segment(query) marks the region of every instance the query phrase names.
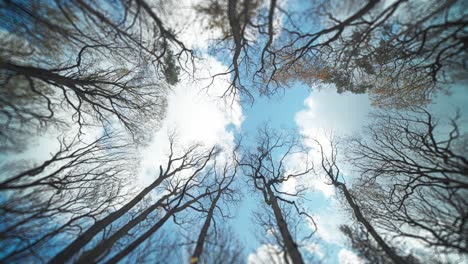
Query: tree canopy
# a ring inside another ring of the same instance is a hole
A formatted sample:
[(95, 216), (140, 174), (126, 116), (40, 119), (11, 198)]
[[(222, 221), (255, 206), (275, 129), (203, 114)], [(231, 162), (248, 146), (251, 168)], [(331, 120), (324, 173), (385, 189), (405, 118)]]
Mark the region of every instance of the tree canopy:
[[(75, 0), (0, 0), (0, 263), (398, 263), (465, 263), (468, 259), (468, 86), (468, 4), (461, 0), (367, 0), (345, 1), (334, 0), (292, 1), (266, 0)], [(362, 121), (352, 115), (363, 108), (368, 112)], [(348, 98), (346, 103), (328, 98)], [(320, 127), (329, 123), (332, 131)], [(360, 127), (351, 131), (349, 123)], [(297, 102), (304, 102), (304, 111)], [(324, 92), (328, 97), (315, 96)]]

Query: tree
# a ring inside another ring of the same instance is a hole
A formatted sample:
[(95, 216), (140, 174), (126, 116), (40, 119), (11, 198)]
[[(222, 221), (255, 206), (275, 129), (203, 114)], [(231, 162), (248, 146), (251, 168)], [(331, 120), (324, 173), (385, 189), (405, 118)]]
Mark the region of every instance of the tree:
[[(330, 155), (327, 156), (322, 145), (319, 141), (315, 140), (315, 141), (319, 147), (321, 156), (321, 166), (330, 184), (334, 186), (341, 191), (344, 196), (349, 207), (352, 210), (356, 220), (364, 226), (365, 232), (369, 233), (376, 242), (378, 247), (384, 252), (392, 263), (402, 264), (407, 262), (405, 259), (397, 254), (395, 249), (386, 242), (363, 213), (362, 209), (355, 200), (356, 200), (353, 194), (348, 189), (345, 183), (340, 180), (340, 169), (336, 163), (338, 154), (337, 143), (330, 139)], [(342, 229), (352, 240), (352, 242), (358, 242), (353, 239), (351, 229), (348, 227), (343, 227)]]
[[(235, 175), (235, 170), (233, 174), (229, 175), (227, 170), (225, 170), (219, 174), (215, 173), (217, 168), (214, 166), (204, 171), (197, 171), (184, 179), (175, 179), (175, 186), (177, 186), (181, 183), (184, 183), (179, 195), (170, 199), (163, 207), (165, 210), (165, 214), (146, 231), (139, 236), (109, 259), (106, 263), (117, 263), (127, 256), (147, 239), (155, 233), (171, 218), (173, 218), (174, 223), (178, 224), (177, 215), (191, 209), (196, 212), (204, 211), (203, 200), (204, 199), (219, 195), (228, 189)], [(202, 237), (204, 233), (202, 228)], [(174, 186), (173, 182), (170, 186)], [(87, 263), (86, 261), (82, 263)]]
[(229, 228), (223, 228), (215, 232), (211, 232), (211, 239), (207, 240), (204, 246), (204, 249), (199, 260), (199, 263), (214, 264), (224, 264), (222, 263), (237, 264), (244, 263), (245, 258), (244, 247), (241, 242), (237, 239), (236, 235)]
[[(339, 228), (347, 237), (350, 242), (353, 249), (357, 251), (360, 257), (366, 260), (370, 263), (380, 263), (387, 264), (393, 263), (393, 260), (389, 258), (383, 250), (370, 238), (369, 234), (362, 225), (355, 225), (351, 226), (347, 225), (343, 225)], [(410, 255), (410, 256), (405, 257), (405, 263), (420, 263)]]
[(176, 85), (179, 81), (180, 67), (176, 65), (175, 59), (174, 58), (173, 53), (170, 49), (165, 57), (165, 64), (163, 72), (167, 82), (172, 85)]
[[(165, 230), (162, 230), (155, 235), (149, 238), (148, 239), (145, 244), (141, 246), (136, 250), (133, 253), (127, 260), (122, 262), (127, 264), (138, 263), (156, 263), (161, 264), (166, 263), (170, 260), (177, 258), (177, 250), (174, 250), (180, 247), (180, 243), (178, 243), (178, 237)], [(152, 220), (151, 218), (147, 220)]]
[[(269, 96), (277, 93), (291, 82), (301, 81), (307, 84), (327, 83), (335, 85), (338, 92), (349, 91), (355, 93), (369, 92), (376, 106), (388, 108), (404, 108), (416, 105), (424, 105), (430, 102), (431, 95), (437, 92), (444, 84), (456, 82), (460, 72), (466, 69), (466, 28), (468, 24), (464, 12), (463, 1), (427, 1), (423, 3), (400, 0), (387, 4), (377, 0), (367, 0), (348, 2), (330, 0), (324, 1), (302, 2), (288, 9), (283, 7), (275, 0), (270, 0), (249, 16), (245, 27), (239, 27), (235, 20), (217, 19), (216, 25), (220, 24), (223, 29), (230, 27), (233, 37), (221, 37), (220, 42), (228, 42), (235, 48), (232, 57), (232, 69), (228, 73), (233, 73), (231, 88), (251, 98), (254, 89), (261, 94)], [(215, 9), (216, 18), (230, 16), (234, 8), (229, 9), (217, 4)], [(252, 77), (247, 86), (241, 84), (247, 77), (240, 81), (239, 76)], [(228, 7), (238, 5), (237, 1), (230, 1)], [(249, 29), (253, 33), (253, 40), (248, 39)], [(279, 26), (274, 21), (282, 21)]]
[(467, 185), (466, 179), (468, 164), (466, 157), (467, 138), (460, 131), (457, 123), (460, 117), (456, 115), (447, 127), (440, 126), (431, 113), (421, 108), (414, 108), (406, 112), (376, 113), (374, 123), (366, 129), (366, 137), (352, 140), (348, 154), (351, 163), (361, 175), (356, 190), (359, 194), (357, 200), (361, 207), (366, 208), (366, 213), (380, 229), (384, 230), (396, 238), (413, 239), (443, 253), (467, 253), (466, 223)]
[[(99, 260), (111, 250), (113, 245), (120, 239), (124, 237), (130, 230), (149, 217), (155, 210), (160, 209), (173, 207), (171, 210), (167, 209), (167, 214), (159, 216), (160, 220), (150, 229), (153, 234), (171, 217), (175, 218), (175, 214), (192, 207), (196, 204), (200, 204), (200, 208), (196, 211), (203, 211), (201, 198), (208, 196), (206, 195), (214, 196), (212, 203), (208, 212), (207, 219), (202, 229), (196, 246), (194, 255), (199, 258), (202, 252), (209, 226), (213, 218), (214, 209), (219, 209), (217, 203), (223, 193), (224, 196), (233, 191), (228, 189), (234, 178), (236, 171), (234, 170), (232, 175), (228, 175), (230, 172), (226, 166), (220, 174), (217, 173), (216, 164), (211, 168), (205, 171), (205, 165), (195, 169), (186, 176), (175, 175), (167, 186), (163, 195), (156, 201), (126, 223), (110, 236), (102, 240), (95, 246), (82, 254), (76, 263), (87, 263)], [(209, 177), (214, 177), (214, 183), (217, 188), (215, 192), (206, 190), (198, 196), (189, 193), (193, 188), (192, 192), (200, 192), (195, 189), (204, 189), (202, 183), (210, 181)], [(185, 204), (181, 203), (182, 199)], [(183, 200), (189, 198), (187, 201)]]
[(40, 1), (4, 1), (0, 4), (2, 24), (7, 31), (1, 41), (0, 58), (0, 108), (0, 142), (6, 146), (5, 150), (13, 150), (19, 146), (17, 143), (36, 130), (43, 131), (52, 125), (63, 129), (68, 125), (77, 123), (81, 132), (86, 127), (98, 125), (119, 128), (120, 123), (137, 141), (146, 136), (145, 129), (149, 125), (155, 125), (164, 116), (166, 104), (165, 99), (165, 92), (169, 84), (177, 84), (180, 67), (176, 65), (192, 59), (192, 51), (185, 47), (170, 30), (165, 27), (158, 16), (145, 1), (112, 1), (108, 2), (82, 1), (65, 2), (54, 0), (45, 4)]
[[(444, 81), (453, 82), (454, 73), (465, 67), (461, 58), (466, 54), (463, 32), (468, 23), (460, 10), (462, 1), (431, 1), (424, 3), (397, 1), (384, 6), (378, 1), (358, 1), (348, 5), (349, 11), (345, 16), (336, 1), (326, 1), (313, 8), (306, 10), (303, 15), (310, 15), (309, 11), (314, 11), (323, 17), (320, 21), (324, 27), (315, 31), (303, 31), (294, 24), (285, 24), (285, 42), (279, 44), (264, 60), (272, 64), (267, 80), (272, 79), (283, 71), (296, 71), (296, 65), (316, 65), (311, 69), (305, 68), (299, 72), (309, 71), (312, 79), (336, 85), (338, 91), (364, 92), (368, 91), (373, 94), (377, 106), (402, 108), (414, 105), (425, 105), (436, 90), (439, 83)], [(314, 78), (320, 71), (326, 71), (329, 78)]]
[[(170, 136), (170, 152), (168, 156), (168, 161), (165, 167), (160, 166), (160, 171), (159, 175), (154, 182), (142, 190), (128, 202), (118, 209), (97, 221), (90, 227), (51, 259), (49, 263), (62, 263), (70, 259), (90, 242), (95, 237), (113, 223), (132, 209), (148, 195), (167, 180), (169, 180), (183, 171), (194, 170), (192, 177), (196, 176), (198, 172), (202, 171), (208, 163), (216, 154), (216, 148), (212, 148), (206, 152), (200, 150), (201, 146), (195, 145), (188, 148), (179, 155), (175, 154), (174, 143), (174, 137)], [(87, 260), (97, 258), (108, 249), (129, 230), (139, 223), (155, 210), (165, 204), (169, 205), (168, 200), (182, 201), (182, 199), (185, 195), (185, 191), (181, 193), (181, 187), (183, 191), (187, 186), (183, 183), (176, 183), (175, 186), (170, 186), (167, 194), (163, 195), (161, 199), (147, 208), (138, 216), (127, 223), (93, 250), (87, 252), (83, 258)], [(177, 207), (172, 211), (177, 210)]]
[[(237, 173), (242, 172), (248, 186), (258, 195), (262, 211), (254, 215), (263, 236), (264, 248), (274, 262), (280, 259), (287, 263), (315, 262), (316, 258), (308, 247), (317, 227), (304, 205), (307, 200), (307, 175), (313, 171), (308, 151), (293, 132), (276, 132), (266, 125), (258, 130), (258, 137), (254, 144), (237, 145), (233, 153), (227, 154), (220, 147), (195, 144), (178, 147), (174, 135), (169, 136), (167, 159), (161, 160), (147, 186), (139, 186), (135, 180), (139, 176), (137, 152), (154, 136), (166, 113), (168, 90), (196, 72), (196, 54), (215, 56), (223, 70), (210, 77), (231, 80), (222, 97), (253, 103), (256, 96), (273, 96), (300, 82), (314, 88), (335, 87), (338, 92), (367, 93), (375, 107), (395, 110), (376, 113), (372, 124), (360, 138), (349, 138), (345, 152), (356, 179), (352, 184), (345, 182), (337, 160), (338, 144), (330, 142), (331, 154), (318, 142), (320, 165), (328, 184), (335, 187), (345, 207), (352, 211), (356, 224), (341, 227), (355, 250), (370, 262), (416, 263), (435, 258), (433, 252), (449, 257), (468, 254), (468, 180), (467, 137), (458, 114), (442, 127), (430, 112), (417, 106), (429, 105), (435, 93), (466, 80), (468, 33), (467, 8), (462, 0), (392, 1), (366, 0), (344, 1), (331, 0), (299, 1), (295, 6), (276, 0), (212, 0), (200, 2), (192, 8), (207, 27), (221, 34), (205, 48), (193, 50), (182, 42), (176, 27), (192, 26), (173, 16), (165, 1), (129, 0), (29, 0), (0, 0), (0, 224), (0, 262), (98, 263), (155, 262), (154, 255), (197, 263), (241, 262), (242, 246), (226, 228), (233, 204), (240, 200), (236, 183), (242, 183)], [(39, 154), (33, 152), (35, 141), (57, 137), (57, 146), (48, 146)], [(409, 254), (400, 243), (412, 243)], [(415, 244), (426, 246), (421, 251)]]
[[(23, 161), (13, 160), (4, 163), (2, 168), (0, 188), (0, 219), (3, 223), (0, 229), (2, 250), (1, 261), (14, 262), (20, 261), (33, 262), (40, 261), (47, 258), (47, 248), (59, 246), (61, 240), (78, 235), (94, 219), (102, 217), (110, 212), (120, 201), (124, 195), (123, 187), (131, 174), (133, 163), (132, 155), (126, 144), (120, 143), (118, 135), (104, 134), (96, 139), (89, 141), (80, 140), (78, 136), (68, 140), (63, 138), (59, 140), (60, 145), (58, 150), (51, 157), (40, 164), (31, 166)], [(124, 156), (128, 163), (122, 161)]]
[(289, 258), (292, 263), (305, 263), (299, 249), (299, 245), (294, 239), (282, 208), (282, 204), (292, 207), (298, 215), (307, 217), (307, 219), (313, 223), (313, 219), (305, 212), (299, 209), (297, 202), (294, 198), (300, 197), (305, 188), (298, 188), (295, 193), (289, 193), (281, 190), (280, 185), (286, 181), (293, 178), (298, 178), (309, 173), (313, 169), (307, 161), (307, 158), (303, 168), (297, 169), (285, 168), (286, 159), (292, 155), (301, 153), (301, 150), (296, 139), (288, 137), (281, 133), (271, 133), (269, 128), (266, 126), (258, 130), (259, 134), (257, 142), (258, 146), (255, 150), (249, 149), (243, 151), (242, 157), (238, 162), (243, 169), (244, 174), (250, 179), (256, 190), (262, 194), (264, 202), (272, 212), (274, 216), (274, 222), (279, 232), (280, 244), (284, 249), (285, 253), (284, 258), (287, 263)]
[(227, 2), (216, 0), (210, 0), (206, 5), (202, 4), (195, 6), (195, 10), (203, 16), (208, 16), (208, 28), (212, 29), (215, 28), (220, 30), (222, 34), (220, 42), (224, 44), (222, 52), (229, 50), (232, 57), (231, 64), (228, 72), (215, 74), (213, 78), (220, 75), (231, 75), (232, 82), (228, 89), (224, 93), (224, 95), (235, 95), (239, 92), (243, 95), (248, 96), (250, 100), (254, 100), (252, 94), (245, 86), (243, 82), (241, 64), (249, 61), (249, 52), (251, 47), (249, 37), (250, 34), (260, 26), (256, 21), (260, 12), (261, 7), (264, 1), (262, 0), (230, 0)]
[[(215, 164), (214, 173), (215, 181), (220, 185), (211, 199), (208, 210), (202, 210), (206, 212), (206, 216), (199, 234), (192, 254), (190, 259), (190, 263), (193, 264), (199, 263), (200, 258), (204, 252), (204, 248), (209, 234), (209, 228), (215, 220), (215, 211), (218, 211), (224, 217), (226, 209), (222, 209), (219, 205), (223, 202), (219, 200), (223, 198), (235, 202), (235, 191), (231, 187), (232, 184), (237, 173), (237, 164), (232, 164), (233, 168), (228, 167), (231, 164), (225, 164), (218, 174), (217, 169)], [(219, 242), (222, 252), (228, 249), (223, 249), (225, 245)], [(214, 237), (216, 238), (217, 231), (215, 226)], [(209, 255), (213, 253), (208, 252), (204, 255)], [(235, 257), (231, 261), (235, 262)], [(230, 254), (227, 250), (226, 254)], [(225, 202), (225, 207), (227, 207)], [(222, 235), (220, 235), (221, 239)]]

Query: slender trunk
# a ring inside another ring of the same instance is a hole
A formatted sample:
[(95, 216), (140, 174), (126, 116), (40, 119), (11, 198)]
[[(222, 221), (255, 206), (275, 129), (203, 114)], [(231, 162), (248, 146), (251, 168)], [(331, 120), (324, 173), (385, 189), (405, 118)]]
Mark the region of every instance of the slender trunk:
[(200, 232), (197, 241), (196, 246), (192, 255), (191, 259), (191, 263), (194, 264), (198, 263), (201, 253), (202, 255), (204, 245), (209, 228), (213, 217), (217, 202), (221, 196), (222, 192), (223, 191), (219, 190), (217, 195), (214, 200), (213, 200), (208, 212), (206, 219)]
[(371, 235), (392, 261), (397, 264), (403, 264), (407, 263), (400, 257), (394, 251), (382, 238), (376, 231), (372, 225), (367, 220), (363, 215), (358, 205), (354, 201), (345, 184), (341, 183), (342, 182), (338, 182), (334, 184), (339, 187), (343, 192), (348, 203), (351, 207), (358, 221), (363, 224), (366, 229)]
[(76, 263), (83, 263), (81, 264), (93, 263), (102, 255), (109, 251), (116, 242), (124, 236), (134, 227), (138, 224), (145, 220), (148, 215), (161, 206), (164, 200), (174, 194), (172, 193), (164, 196), (133, 219), (131, 220), (108, 238), (103, 240), (97, 245), (92, 249), (85, 253), (80, 257)]
[(69, 260), (74, 254), (78, 252), (101, 231), (116, 220), (126, 213), (138, 203), (151, 191), (155, 188), (160, 185), (165, 178), (160, 176), (159, 178), (150, 185), (144, 189), (133, 199), (118, 210), (110, 214), (104, 218), (98, 221), (70, 244), (56, 255), (49, 262), (49, 264), (62, 264)]
[(107, 260), (106, 264), (112, 264), (117, 263), (125, 257), (135, 249), (148, 238), (161, 228), (162, 225), (171, 217), (176, 213), (184, 210), (199, 200), (203, 197), (208, 195), (211, 193), (205, 193), (186, 203), (180, 207), (175, 207), (166, 213), (166, 215), (162, 218), (154, 225), (148, 230), (127, 246), (108, 261)]
[(237, 72), (238, 66), (238, 59), (240, 55), (242, 47), (241, 25), (240, 24), (239, 17), (236, 10), (237, 8), (238, 1), (236, 0), (229, 0), (228, 3), (228, 18), (231, 29), (231, 32), (233, 36), (235, 46), (234, 51), (233, 60), (234, 68)]
[[(4, 62), (0, 64), (1, 68), (19, 73), (24, 75), (43, 80), (43, 81), (52, 82), (59, 85), (63, 85), (73, 89), (78, 85), (90, 85), (98, 83), (98, 81), (77, 79), (64, 76), (56, 73), (49, 70), (35, 67), (18, 65), (8, 62)], [(106, 83), (111, 84), (106, 82), (99, 82), (102, 83)]]
[(304, 262), (298, 248), (291, 235), (286, 222), (283, 216), (276, 197), (271, 189), (269, 185), (266, 185), (267, 191), (270, 198), (270, 206), (272, 207), (279, 230), (286, 248), (287, 253), (291, 259), (292, 263), (297, 264), (303, 264)]

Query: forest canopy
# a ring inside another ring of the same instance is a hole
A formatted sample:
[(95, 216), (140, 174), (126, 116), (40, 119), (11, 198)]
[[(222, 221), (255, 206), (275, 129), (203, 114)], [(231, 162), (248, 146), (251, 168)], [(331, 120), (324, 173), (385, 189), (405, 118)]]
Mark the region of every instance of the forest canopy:
[(468, 3), (462, 0), (310, 0), (178, 0), (0, 0), (0, 263), (294, 263), (466, 263), (468, 259)]

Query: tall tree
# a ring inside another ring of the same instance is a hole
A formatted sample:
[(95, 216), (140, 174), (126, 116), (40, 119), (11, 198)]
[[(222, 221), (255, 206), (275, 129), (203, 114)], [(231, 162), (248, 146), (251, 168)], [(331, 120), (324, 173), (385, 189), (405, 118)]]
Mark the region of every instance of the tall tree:
[(238, 240), (238, 236), (230, 229), (225, 227), (220, 229), (218, 224), (218, 230), (212, 230), (209, 235), (210, 239), (206, 240), (203, 248), (204, 248), (199, 260), (198, 259), (198, 263), (215, 264), (224, 264), (222, 263), (236, 264), (245, 263), (245, 253), (244, 251), (245, 247), (242, 242)]
[[(165, 212), (158, 220), (151, 224), (149, 229), (142, 233), (114, 255), (108, 259), (105, 263), (118, 263), (126, 257), (150, 237), (159, 231), (164, 224), (172, 217), (176, 224), (178, 223), (177, 216), (181, 213), (191, 210), (198, 212), (204, 211), (204, 200), (214, 197), (227, 190), (234, 179), (235, 173), (231, 174), (226, 170), (218, 175), (216, 165), (213, 166), (204, 171), (200, 170), (196, 171), (188, 176), (183, 178), (174, 179), (175, 183), (170, 184), (174, 186), (182, 185), (178, 195), (171, 197), (163, 207)], [(86, 261), (81, 263), (87, 263)]]
[[(210, 226), (213, 226), (213, 221), (215, 224), (215, 215), (216, 211), (222, 215), (220, 216), (225, 216), (225, 212), (227, 207), (227, 203), (224, 203), (224, 209), (221, 208), (222, 200), (227, 200), (232, 202), (235, 198), (235, 190), (231, 186), (234, 180), (237, 173), (237, 164), (228, 164), (226, 163), (223, 167), (218, 169), (215, 163), (214, 173), (215, 181), (219, 182), (219, 186), (215, 193), (212, 197), (207, 210), (202, 210), (206, 212), (206, 216), (196, 241), (195, 246), (191, 255), (190, 263), (193, 264), (199, 263), (200, 258), (204, 252), (205, 245), (207, 242), (209, 234)], [(216, 235), (217, 231), (212, 232)], [(220, 246), (224, 246), (221, 243)], [(216, 230), (216, 225), (214, 227)]]
[[(461, 9), (463, 1), (430, 1), (423, 3), (408, 1), (396, 1), (386, 5), (377, 0), (373, 1), (358, 1), (346, 4), (333, 1), (326, 1), (306, 11), (304, 15), (308, 12), (314, 11), (321, 16), (322, 29), (311, 31), (294, 28), (293, 24), (285, 26), (287, 41), (274, 50), (274, 56), (267, 53), (273, 66), (267, 78), (274, 79), (276, 74), (285, 71), (300, 72), (311, 72), (312, 77), (326, 70), (326, 78), (315, 78), (319, 81), (334, 83), (339, 91), (365, 92), (369, 91), (374, 102), (378, 106), (402, 108), (407, 106), (425, 104), (430, 100), (430, 95), (440, 88), (439, 83), (445, 81), (452, 82), (454, 75), (465, 67), (462, 58), (466, 56), (465, 44), (467, 20)], [(302, 65), (312, 65), (301, 70), (296, 67), (298, 63)]]
[(47, 257), (46, 248), (60, 246), (60, 240), (78, 235), (93, 220), (108, 214), (120, 202), (124, 195), (123, 188), (133, 169), (135, 159), (125, 143), (118, 143), (118, 135), (104, 134), (96, 139), (89, 141), (80, 140), (78, 136), (70, 139), (60, 139), (59, 149), (51, 157), (40, 164), (32, 166), (26, 162), (15, 159), (3, 163), (0, 186), (0, 219), (2, 223), (0, 228), (2, 251), (0, 258), (2, 262), (16, 262), (20, 261), (31, 262), (41, 261)]
[[(168, 161), (165, 167), (161, 166), (159, 176), (148, 186), (142, 190), (135, 196), (120, 208), (109, 214), (96, 222), (67, 246), (52, 258), (49, 263), (62, 263), (70, 259), (83, 248), (97, 235), (114, 222), (127, 213), (148, 195), (167, 180), (184, 171), (190, 170), (201, 171), (216, 154), (216, 148), (212, 148), (208, 151), (204, 152), (199, 145), (195, 145), (188, 148), (179, 155), (175, 152), (174, 145), (174, 137), (170, 136), (170, 152), (168, 157)], [(178, 184), (169, 191), (170, 195), (164, 195), (161, 200), (148, 208), (137, 217), (125, 225), (121, 230), (129, 230), (144, 219), (157, 208), (161, 207), (165, 199), (175, 199), (172, 195), (177, 194), (176, 197), (182, 195), (179, 189), (187, 186)], [(125, 235), (125, 231), (117, 232), (107, 240), (116, 242), (121, 236)], [(106, 249), (113, 244), (101, 243), (98, 248), (102, 247)], [(89, 253), (94, 259), (94, 254), (98, 256), (104, 252), (96, 250), (93, 254)]]
[[(250, 13), (240, 13), (239, 18), (247, 18), (246, 23), (235, 19), (224, 19), (232, 17), (234, 7), (245, 6), (258, 1), (229, 1), (227, 7), (216, 1), (211, 1), (212, 13), (206, 11), (215, 19), (213, 24), (217, 25), (227, 32), (226, 28), (230, 28), (229, 35), (220, 37), (220, 43), (228, 43), (233, 47), (231, 68), (227, 74), (233, 73), (231, 88), (251, 98), (254, 92), (269, 96), (277, 93), (290, 84), (297, 81), (313, 84), (322, 83), (333, 84), (339, 92), (369, 93), (375, 106), (389, 108), (404, 108), (415, 105), (424, 105), (431, 101), (431, 95), (441, 89), (444, 84), (460, 81), (460, 73), (466, 70), (466, 42), (468, 21), (464, 12), (464, 1), (450, 0), (439, 1), (433, 0), (424, 2), (399, 0), (388, 3), (377, 0), (365, 0), (346, 2), (332, 0), (322, 1), (303, 1), (298, 4), (285, 7), (279, 1), (270, 0), (261, 5)], [(248, 76), (241, 80), (239, 76)]]
[[(396, 252), (395, 248), (388, 244), (374, 227), (368, 218), (363, 213), (362, 209), (355, 200), (354, 196), (347, 187), (346, 184), (340, 181), (340, 170), (336, 162), (338, 153), (337, 143), (330, 139), (330, 155), (325, 154), (322, 144), (316, 140), (315, 141), (319, 147), (321, 156), (321, 166), (330, 184), (336, 187), (344, 196), (348, 205), (351, 209), (357, 221), (363, 225), (366, 231), (370, 234), (377, 244), (393, 263), (400, 264), (407, 263), (407, 261)], [(343, 229), (347, 231), (351, 229)], [(349, 232), (345, 234), (353, 234)]]
[(305, 165), (301, 168), (286, 168), (285, 162), (291, 155), (302, 153), (302, 150), (296, 139), (287, 137), (285, 134), (279, 133), (269, 132), (270, 128), (266, 126), (258, 130), (259, 132), (256, 149), (246, 149), (242, 154), (242, 158), (238, 161), (244, 172), (254, 186), (256, 190), (262, 194), (264, 202), (273, 213), (275, 223), (280, 235), (282, 245), (285, 251), (285, 259), (288, 263), (288, 258), (293, 263), (305, 263), (299, 250), (299, 246), (293, 236), (282, 208), (282, 204), (292, 207), (296, 210), (298, 214), (306, 217), (313, 222), (313, 219), (305, 212), (299, 209), (297, 202), (294, 198), (300, 197), (304, 189), (298, 188), (295, 193), (290, 193), (281, 189), (281, 184), (291, 179), (303, 176), (311, 172), (313, 168), (306, 159)]
[(84, 126), (95, 125), (112, 126), (118, 129), (117, 123), (121, 125), (137, 139), (147, 137), (144, 128), (151, 124), (156, 125), (165, 113), (165, 93), (168, 85), (177, 83), (181, 65), (192, 59), (192, 52), (162, 23), (161, 19), (145, 1), (67, 1), (53, 0), (46, 3), (42, 1), (1, 1), (0, 6), (0, 20), (4, 29), (0, 51), (0, 105), (2, 110), (0, 114), (0, 140), (7, 150), (13, 150), (19, 146), (17, 142), (23, 140), (35, 130), (43, 130), (52, 125), (61, 125), (61, 130), (71, 123), (78, 123), (81, 132)]
[(229, 70), (226, 72), (217, 73), (213, 78), (220, 75), (230, 75), (232, 80), (231, 84), (228, 89), (224, 92), (224, 95), (236, 95), (239, 93), (248, 97), (249, 100), (254, 100), (253, 95), (246, 86), (242, 77), (242, 65), (250, 60), (250, 49), (253, 48), (252, 41), (250, 35), (255, 34), (255, 32), (262, 24), (257, 21), (264, 0), (231, 0), (227, 1), (211, 0), (195, 6), (195, 10), (208, 20), (208, 28), (221, 31), (220, 42), (223, 46), (221, 52), (229, 51), (229, 57), (232, 55), (230, 62)]
[(348, 153), (351, 163), (362, 174), (356, 189), (359, 193), (358, 202), (363, 206), (378, 227), (390, 233), (395, 237), (416, 239), (427, 246), (445, 253), (455, 252), (467, 253), (467, 228), (466, 224), (467, 212), (467, 181), (468, 163), (466, 157), (467, 136), (458, 128), (459, 116), (455, 116), (448, 125), (442, 126), (429, 111), (421, 108), (415, 108), (405, 113), (397, 112), (377, 114), (375, 122), (366, 129), (365, 137), (353, 140)]
[[(199, 175), (204, 173), (205, 168), (209, 159), (207, 159), (203, 165), (196, 167), (191, 167), (192, 171), (189, 172), (187, 176), (183, 175), (183, 171), (173, 175), (173, 179), (169, 179), (170, 182), (165, 189), (165, 193), (152, 204), (123, 225), (107, 238), (100, 241), (97, 245), (83, 253), (81, 257), (77, 261), (77, 263), (87, 263), (99, 260), (102, 256), (109, 252), (117, 241), (125, 236), (132, 229), (150, 216), (156, 210), (171, 206), (173, 204), (181, 200), (187, 196), (191, 197), (187, 192), (191, 189), (200, 187), (198, 181), (203, 181), (204, 179)], [(171, 210), (169, 213), (161, 218), (165, 221), (174, 214)], [(193, 199), (192, 201), (186, 202), (192, 204), (199, 199)], [(173, 212), (178, 212), (183, 211), (179, 208)], [(180, 208), (187, 208), (183, 206)], [(160, 219), (158, 223), (162, 221)]]

